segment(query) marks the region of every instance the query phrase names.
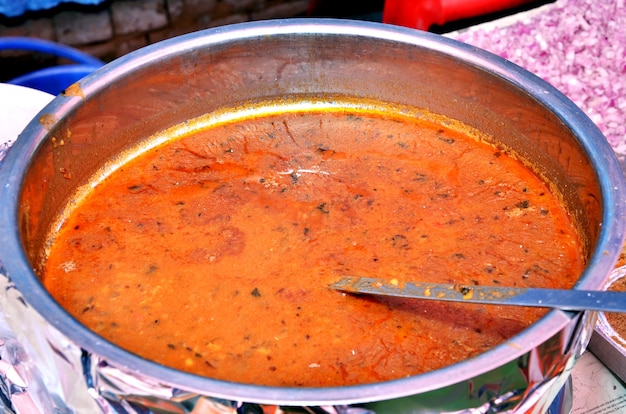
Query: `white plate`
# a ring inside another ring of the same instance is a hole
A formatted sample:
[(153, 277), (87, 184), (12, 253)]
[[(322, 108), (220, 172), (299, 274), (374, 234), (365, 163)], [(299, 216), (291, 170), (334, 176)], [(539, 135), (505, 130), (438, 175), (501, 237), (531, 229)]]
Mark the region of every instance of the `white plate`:
[(12, 143), (36, 114), (51, 101), (55, 97), (53, 95), (34, 89), (16, 85), (0, 83), (0, 147), (4, 147), (8, 143)]

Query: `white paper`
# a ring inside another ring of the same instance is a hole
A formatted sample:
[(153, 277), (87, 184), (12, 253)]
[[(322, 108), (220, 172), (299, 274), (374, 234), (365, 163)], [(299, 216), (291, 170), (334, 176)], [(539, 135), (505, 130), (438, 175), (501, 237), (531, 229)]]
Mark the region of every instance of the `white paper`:
[(622, 414), (626, 413), (626, 389), (623, 383), (601, 362), (591, 352), (585, 352), (576, 364), (572, 377), (573, 381), (573, 405), (571, 414)]

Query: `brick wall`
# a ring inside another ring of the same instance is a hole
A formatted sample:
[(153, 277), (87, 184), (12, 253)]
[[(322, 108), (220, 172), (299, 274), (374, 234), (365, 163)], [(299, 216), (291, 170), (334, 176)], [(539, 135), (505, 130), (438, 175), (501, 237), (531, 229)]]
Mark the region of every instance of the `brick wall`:
[[(167, 38), (198, 30), (226, 24), (273, 18), (284, 18), (305, 15), (310, 0), (110, 0), (101, 5), (92, 7), (64, 5), (48, 11), (29, 14), (20, 18), (0, 20), (0, 36), (19, 36), (36, 37), (69, 45), (82, 50), (105, 61), (110, 61), (131, 51)], [(29, 65), (35, 68), (48, 65), (49, 61), (43, 56), (36, 58), (19, 54), (3, 52), (0, 56), (0, 81), (9, 79), (18, 71), (26, 70)]]

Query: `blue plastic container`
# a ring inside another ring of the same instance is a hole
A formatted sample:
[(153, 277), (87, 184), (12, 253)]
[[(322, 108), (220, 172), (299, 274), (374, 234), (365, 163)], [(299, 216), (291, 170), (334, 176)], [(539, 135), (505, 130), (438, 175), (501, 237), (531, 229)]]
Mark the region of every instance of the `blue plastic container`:
[(75, 62), (74, 64), (61, 65), (42, 69), (28, 73), (7, 81), (7, 83), (38, 89), (56, 96), (69, 86), (100, 67), (104, 64), (101, 60), (69, 46), (64, 45), (40, 39), (23, 37), (0, 37), (0, 50), (24, 50), (48, 54)]

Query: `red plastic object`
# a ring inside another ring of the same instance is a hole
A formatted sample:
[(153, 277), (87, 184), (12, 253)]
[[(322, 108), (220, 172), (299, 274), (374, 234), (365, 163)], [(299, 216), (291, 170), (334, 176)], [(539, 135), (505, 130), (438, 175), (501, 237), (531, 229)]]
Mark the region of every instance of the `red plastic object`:
[(528, 3), (532, 0), (385, 0), (383, 12), (383, 22), (427, 31), (433, 25), (439, 25), (463, 19), (476, 17), (505, 10)]

